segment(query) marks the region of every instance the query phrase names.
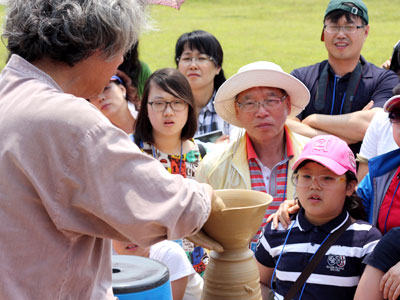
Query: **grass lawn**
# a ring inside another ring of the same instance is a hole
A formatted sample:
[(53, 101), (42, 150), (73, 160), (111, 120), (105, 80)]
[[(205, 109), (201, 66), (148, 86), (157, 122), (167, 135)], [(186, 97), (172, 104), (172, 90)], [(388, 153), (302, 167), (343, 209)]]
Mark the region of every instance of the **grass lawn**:
[[(294, 68), (311, 64), (325, 59), (327, 55), (324, 45), (320, 40), (323, 14), (329, 1), (325, 0), (186, 0), (179, 11), (172, 8), (155, 5), (150, 7), (150, 13), (159, 30), (143, 33), (140, 40), (140, 58), (147, 63), (153, 71), (163, 67), (175, 67), (173, 59), (176, 40), (182, 33), (198, 29), (202, 29), (213, 33), (221, 43), (225, 54), (223, 67), (227, 76), (232, 76), (242, 65), (259, 60), (267, 60), (272, 61), (282, 66), (284, 70), (289, 72)], [(400, 0), (364, 0), (369, 10), (371, 30), (363, 49), (362, 54), (369, 61), (379, 65), (391, 55), (393, 45), (400, 39), (398, 32), (398, 13), (396, 8), (400, 8)], [(0, 69), (4, 64), (4, 45), (0, 47)]]

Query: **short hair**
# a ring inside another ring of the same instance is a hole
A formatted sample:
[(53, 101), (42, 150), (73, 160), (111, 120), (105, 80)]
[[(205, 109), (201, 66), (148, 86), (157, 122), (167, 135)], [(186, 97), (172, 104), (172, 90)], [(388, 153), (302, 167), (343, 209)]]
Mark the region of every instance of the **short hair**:
[(152, 133), (152, 126), (148, 116), (148, 109), (147, 107), (151, 86), (156, 85), (166, 92), (186, 102), (189, 106), (187, 122), (182, 129), (181, 138), (183, 140), (192, 139), (197, 129), (197, 115), (193, 96), (190, 85), (185, 76), (176, 69), (172, 68), (165, 68), (156, 71), (148, 78), (145, 84), (140, 107), (135, 126), (135, 131), (134, 136), (135, 142), (141, 141), (146, 142), (153, 143), (154, 141)]
[(221, 71), (215, 76), (214, 81), (214, 89), (217, 90), (226, 80), (222, 67), (223, 59), (223, 51), (221, 46), (219, 42), (214, 35), (202, 30), (197, 30), (185, 33), (181, 35), (177, 41), (175, 48), (175, 62), (178, 67), (180, 57), (184, 50), (185, 44), (192, 50), (196, 50), (213, 58), (213, 62), (217, 67), (221, 67)]
[(400, 83), (396, 85), (392, 90), (392, 92), (393, 96), (400, 95)]
[[(363, 26), (366, 26), (367, 24), (365, 20), (364, 19), (357, 15), (355, 15), (347, 11), (338, 9), (339, 10), (334, 10), (328, 14), (326, 16), (323, 21), (324, 23), (326, 20), (330, 20), (333, 23), (337, 23), (339, 19), (343, 16), (345, 16), (346, 20), (349, 23), (353, 23), (354, 21), (354, 17), (355, 19), (359, 18), (361, 21)], [(350, 4), (349, 4), (349, 6), (355, 6)]]
[(11, 0), (9, 4), (9, 10), (6, 19), (3, 36), (8, 42), (7, 47), (11, 54), (17, 54), (30, 62), (46, 58), (73, 66), (91, 55), (97, 50), (102, 51), (106, 59), (110, 59), (120, 52), (125, 52), (137, 41), (139, 29), (146, 24), (145, 4), (143, 0), (16, 0)]

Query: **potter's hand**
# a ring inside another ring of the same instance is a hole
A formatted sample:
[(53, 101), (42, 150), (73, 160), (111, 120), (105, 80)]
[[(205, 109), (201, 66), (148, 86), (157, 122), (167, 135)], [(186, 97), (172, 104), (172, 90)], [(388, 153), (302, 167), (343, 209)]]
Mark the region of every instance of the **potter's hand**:
[(202, 230), (201, 229), (198, 233), (192, 236), (187, 237), (187, 239), (191, 241), (196, 245), (203, 247), (207, 249), (216, 251), (217, 252), (223, 252), (224, 250), (222, 246), (217, 242), (210, 237)]
[[(216, 241), (209, 236), (207, 234), (204, 230), (200, 230), (197, 234), (193, 235), (194, 236), (186, 237), (190, 240), (195, 244), (201, 246), (210, 250), (213, 250), (219, 252), (223, 252), (223, 247)], [(215, 194), (211, 186), (207, 184), (203, 184), (204, 187), (209, 194), (211, 199), (211, 210), (210, 214), (220, 211), (226, 207), (222, 199)]]
[(300, 207), (296, 200), (286, 200), (282, 203), (281, 203), (277, 211), (273, 214), (268, 217), (267, 220), (268, 223), (272, 221), (273, 222), (272, 226), (275, 230), (276, 229), (278, 228), (279, 222), (286, 230), (291, 222), (290, 215), (291, 214), (293, 214), (299, 211)]

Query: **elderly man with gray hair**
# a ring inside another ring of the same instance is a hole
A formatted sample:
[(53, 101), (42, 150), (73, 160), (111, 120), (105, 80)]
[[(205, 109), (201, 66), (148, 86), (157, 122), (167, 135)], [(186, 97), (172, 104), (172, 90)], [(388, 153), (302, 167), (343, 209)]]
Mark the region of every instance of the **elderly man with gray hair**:
[(156, 160), (141, 152), (123, 131), (116, 128), (93, 106), (84, 99), (100, 94), (122, 60), (123, 54), (137, 39), (138, 30), (145, 23), (144, 4), (131, 0), (13, 0), (9, 4), (4, 34), (11, 56), (0, 77), (0, 217), (3, 225), (0, 230), (1, 250), (0, 299), (114, 299), (111, 284), (111, 239), (129, 241), (145, 247), (165, 239), (177, 239), (198, 232), (213, 209), (220, 207), (211, 187), (167, 172)]
[(266, 211), (265, 218), (258, 232), (251, 241), (250, 249), (255, 250), (260, 232), (270, 214), (274, 213), (282, 201), (294, 198), (294, 186), (291, 181), (293, 171), (291, 167), (303, 148), (308, 138), (294, 133), (284, 125), (288, 116), (296, 116), (309, 102), (309, 93), (304, 84), (291, 75), (283, 71), (279, 65), (271, 62), (259, 61), (244, 66), (220, 87), (215, 98), (215, 110), (227, 122), (238, 127), (245, 129), (245, 133), (235, 141), (227, 146), (210, 152), (200, 164), (196, 172), (196, 178), (201, 182), (209, 183), (216, 189), (249, 189), (270, 193), (275, 198)]

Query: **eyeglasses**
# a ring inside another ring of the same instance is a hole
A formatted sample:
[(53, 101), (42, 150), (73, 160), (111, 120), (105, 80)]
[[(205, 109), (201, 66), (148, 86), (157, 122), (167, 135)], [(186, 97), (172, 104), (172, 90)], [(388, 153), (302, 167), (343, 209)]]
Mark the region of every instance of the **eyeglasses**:
[(177, 59), (176, 59), (178, 63), (180, 63), (184, 65), (190, 65), (194, 61), (195, 64), (200, 65), (205, 65), (209, 62), (211, 61), (213, 62), (215, 61), (213, 57), (203, 54), (197, 57), (185, 56), (178, 57)]
[(395, 124), (400, 123), (400, 111), (394, 111), (389, 113), (389, 119), (391, 123)]
[(342, 29), (344, 33), (355, 33), (357, 29), (363, 28), (366, 26), (362, 25), (349, 24), (344, 26), (332, 25), (324, 25), (324, 30), (329, 33), (332, 34), (336, 34)]
[(158, 101), (148, 102), (154, 112), (159, 112), (164, 111), (167, 107), (169, 104), (173, 111), (183, 111), (186, 107), (187, 103), (185, 101), (175, 100), (170, 102), (164, 101)]
[(261, 102), (255, 101), (246, 101), (242, 103), (241, 103), (237, 101), (236, 102), (239, 107), (243, 112), (255, 112), (259, 110), (260, 106), (261, 106), (266, 109), (272, 109), (272, 110), (276, 108), (280, 105), (281, 101), (282, 103), (287, 96), (288, 95), (285, 95), (280, 98), (279, 97), (266, 99)]
[(295, 186), (300, 187), (307, 187), (311, 186), (314, 181), (314, 179), (316, 179), (320, 187), (323, 188), (329, 189), (335, 187), (336, 183), (346, 181), (346, 177), (336, 177), (327, 175), (323, 175), (315, 176), (304, 173), (300, 174), (301, 173), (296, 173), (292, 175), (292, 181)]

